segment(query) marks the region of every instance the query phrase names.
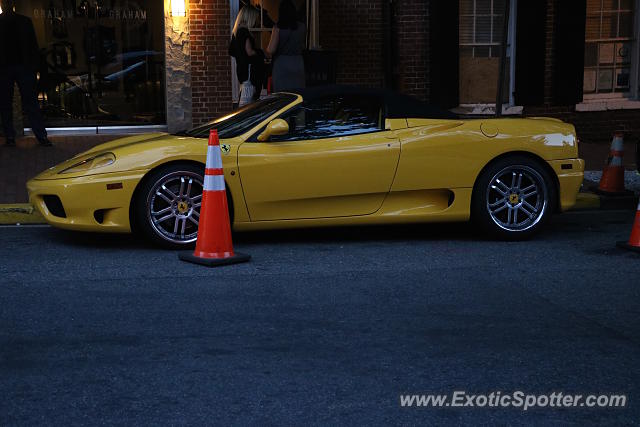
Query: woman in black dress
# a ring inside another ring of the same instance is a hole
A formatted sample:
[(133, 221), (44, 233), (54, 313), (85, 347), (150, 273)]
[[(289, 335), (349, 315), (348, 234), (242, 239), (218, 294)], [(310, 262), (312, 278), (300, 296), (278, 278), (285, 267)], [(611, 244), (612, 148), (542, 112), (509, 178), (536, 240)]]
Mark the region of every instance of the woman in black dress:
[(255, 41), (249, 30), (255, 26), (259, 18), (259, 14), (258, 10), (250, 6), (244, 6), (239, 12), (233, 28), (232, 37), (229, 47), (229, 54), (236, 59), (236, 72), (240, 88), (239, 107), (259, 99), (263, 84), (264, 78), (264, 54), (261, 49), (256, 48)]

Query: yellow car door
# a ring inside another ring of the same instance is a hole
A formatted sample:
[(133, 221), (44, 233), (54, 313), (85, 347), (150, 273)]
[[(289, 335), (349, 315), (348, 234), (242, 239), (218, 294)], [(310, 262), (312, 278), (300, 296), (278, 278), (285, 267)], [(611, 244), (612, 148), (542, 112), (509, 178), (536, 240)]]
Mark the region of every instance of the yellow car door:
[(302, 104), (283, 114), (280, 118), (286, 121), (289, 126), (288, 133), (260, 143), (255, 137), (240, 145), (238, 153), (238, 166), (246, 203), (252, 221), (340, 217), (372, 214), (380, 208), (391, 187), (397, 167), (400, 151), (400, 144), (393, 132), (383, 129), (384, 119), (382, 105), (376, 100), (363, 99), (359, 97), (332, 97)]

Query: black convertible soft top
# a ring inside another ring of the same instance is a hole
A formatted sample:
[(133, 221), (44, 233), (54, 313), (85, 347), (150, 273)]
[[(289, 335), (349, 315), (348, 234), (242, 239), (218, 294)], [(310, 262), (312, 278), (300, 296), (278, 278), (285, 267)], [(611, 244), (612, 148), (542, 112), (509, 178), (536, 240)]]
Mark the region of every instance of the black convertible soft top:
[(416, 118), (439, 119), (457, 119), (457, 116), (449, 111), (430, 105), (411, 96), (405, 95), (386, 89), (367, 88), (351, 86), (337, 85), (329, 85), (293, 90), (289, 92), (298, 94), (302, 96), (304, 100), (309, 101), (327, 97), (343, 95), (352, 95), (377, 98), (382, 100), (386, 108), (386, 117), (391, 119), (398, 118)]

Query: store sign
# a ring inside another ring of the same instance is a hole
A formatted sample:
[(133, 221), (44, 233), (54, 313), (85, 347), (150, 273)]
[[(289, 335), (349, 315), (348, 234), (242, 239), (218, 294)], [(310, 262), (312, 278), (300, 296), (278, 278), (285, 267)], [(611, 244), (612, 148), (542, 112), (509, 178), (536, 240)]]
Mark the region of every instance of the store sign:
[(33, 9), (33, 19), (73, 19), (76, 15), (73, 9), (60, 10), (62, 9)]
[[(147, 10), (141, 9), (106, 8), (105, 8), (101, 8), (99, 11), (99, 17), (101, 18), (115, 20), (136, 20), (147, 21)], [(83, 13), (79, 13), (73, 9), (60, 9), (53, 8), (49, 9), (33, 9), (33, 19), (47, 19), (51, 20), (56, 19), (85, 19), (86, 15)]]

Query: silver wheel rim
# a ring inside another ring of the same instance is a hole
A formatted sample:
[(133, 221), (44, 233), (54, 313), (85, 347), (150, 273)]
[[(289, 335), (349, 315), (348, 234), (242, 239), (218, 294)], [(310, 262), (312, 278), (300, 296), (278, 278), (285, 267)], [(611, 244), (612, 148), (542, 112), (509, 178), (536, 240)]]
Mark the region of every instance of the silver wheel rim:
[(495, 224), (504, 230), (511, 232), (523, 232), (533, 227), (544, 217), (548, 204), (548, 194), (544, 179), (537, 171), (527, 166), (522, 165), (506, 167), (492, 177), (486, 192), (486, 206), (492, 220)]
[(171, 243), (188, 244), (196, 241), (201, 207), (203, 187), (203, 178), (196, 173), (185, 171), (176, 171), (161, 177), (154, 185), (147, 199), (147, 212), (148, 220), (158, 236)]

